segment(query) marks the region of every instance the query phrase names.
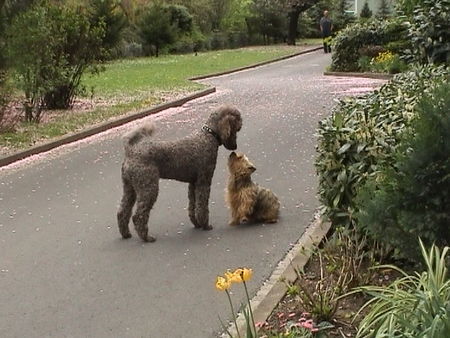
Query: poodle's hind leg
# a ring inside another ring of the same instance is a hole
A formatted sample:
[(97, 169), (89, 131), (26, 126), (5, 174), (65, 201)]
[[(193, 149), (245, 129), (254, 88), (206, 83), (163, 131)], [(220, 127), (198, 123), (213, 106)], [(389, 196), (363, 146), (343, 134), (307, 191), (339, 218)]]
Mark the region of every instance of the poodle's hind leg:
[(195, 184), (193, 183), (189, 183), (188, 192), (188, 201), (189, 199), (188, 211), (189, 217), (193, 225), (197, 228), (201, 227), (198, 222), (196, 218), (195, 211)]
[(206, 182), (201, 183), (197, 182), (195, 186), (195, 217), (198, 223), (198, 227), (200, 227), (206, 230), (211, 230), (212, 226), (209, 223), (209, 205), (208, 207), (210, 192), (210, 182)]
[(119, 230), (123, 238), (126, 239), (132, 237), (129, 229), (129, 221), (132, 213), (132, 209), (134, 204), (136, 200), (136, 194), (131, 184), (128, 180), (124, 178), (123, 181), (123, 194), (119, 209), (117, 213), (117, 218), (118, 222)]
[[(136, 230), (139, 236), (143, 241), (148, 242), (153, 242), (157, 239), (155, 237), (148, 235), (148, 221), (150, 212), (157, 198), (159, 189), (159, 177), (154, 175), (152, 180), (145, 182), (145, 180), (141, 180), (137, 186), (139, 186), (137, 190), (137, 202), (136, 210), (133, 216), (133, 221)], [(148, 175), (146, 179), (148, 181)]]

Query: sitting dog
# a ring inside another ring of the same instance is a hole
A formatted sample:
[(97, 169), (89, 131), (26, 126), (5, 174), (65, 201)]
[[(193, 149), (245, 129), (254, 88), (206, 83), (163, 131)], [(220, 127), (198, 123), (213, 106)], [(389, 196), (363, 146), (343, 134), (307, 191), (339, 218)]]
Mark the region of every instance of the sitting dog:
[(189, 202), (188, 209), (189, 218), (195, 227), (209, 230), (213, 228), (209, 223), (209, 211), (208, 207), (211, 183), (216, 165), (216, 161), (219, 147), (221, 145), (230, 150), (235, 150), (237, 146), (237, 133), (242, 127), (241, 114), (235, 107), (223, 106), (211, 114), (203, 127), (189, 136), (177, 141), (156, 142), (152, 140), (153, 125), (141, 126), (124, 137), (125, 156), (122, 166), (123, 195), (117, 215), (119, 230), (123, 238), (130, 238), (129, 222), (134, 204), (136, 203), (136, 209), (132, 219), (137, 233), (143, 241), (154, 242), (156, 237), (148, 235), (148, 224), (149, 214), (157, 198), (160, 178), (178, 180), (189, 184), (188, 193)]
[(232, 152), (229, 157), (228, 161), (229, 175), (228, 184), (226, 192), (226, 201), (231, 211), (231, 216), (230, 225), (236, 225), (242, 223), (260, 222), (269, 223), (274, 223), (278, 221), (280, 205), (280, 202), (273, 192), (268, 189), (259, 186), (251, 180), (251, 175), (256, 169), (244, 154)]

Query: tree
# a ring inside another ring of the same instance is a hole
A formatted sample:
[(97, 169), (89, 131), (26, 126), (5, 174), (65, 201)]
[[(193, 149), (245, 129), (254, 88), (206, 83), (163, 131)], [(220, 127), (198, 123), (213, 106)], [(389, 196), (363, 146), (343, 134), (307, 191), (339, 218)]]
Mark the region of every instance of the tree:
[(368, 18), (372, 17), (372, 12), (369, 7), (367, 0), (364, 4), (362, 9), (360, 13), (360, 18), (368, 19)]
[(104, 23), (105, 33), (103, 39), (103, 47), (109, 52), (116, 48), (121, 38), (121, 33), (127, 24), (127, 20), (123, 11), (116, 0), (91, 0), (91, 19), (94, 26)]
[(377, 16), (381, 18), (387, 18), (391, 13), (389, 5), (387, 1), (388, 0), (380, 0), (380, 5), (378, 9)]
[(143, 16), (141, 21), (139, 24), (141, 37), (147, 45), (154, 48), (156, 57), (158, 57), (161, 48), (174, 42), (176, 38), (177, 30), (175, 23), (171, 22), (171, 18), (167, 6), (157, 3), (150, 7)]
[(298, 22), (300, 14), (308, 9), (318, 2), (318, 0), (285, 0), (286, 2), (288, 13), (287, 12), (289, 22), (288, 24), (287, 45), (295, 45), (297, 36)]
[(251, 35), (258, 34), (262, 36), (264, 43), (269, 43), (269, 39), (272, 39), (276, 41), (282, 38), (286, 30), (286, 21), (284, 13), (285, 8), (278, 1), (266, 0), (254, 0), (251, 9), (252, 15), (246, 19), (249, 34)]

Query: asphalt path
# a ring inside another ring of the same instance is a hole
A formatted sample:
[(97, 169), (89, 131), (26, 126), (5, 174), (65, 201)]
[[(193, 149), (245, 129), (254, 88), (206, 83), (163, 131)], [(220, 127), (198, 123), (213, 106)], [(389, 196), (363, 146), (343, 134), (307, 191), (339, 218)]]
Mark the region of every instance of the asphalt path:
[[(253, 269), (254, 275), (248, 286), (253, 296), (311, 221), (318, 206), (314, 165), (316, 138), (315, 133), (319, 121), (329, 114), (336, 97), (372, 89), (380, 81), (372, 80), (326, 77), (321, 75), (330, 61), (329, 54), (315, 52), (257, 68), (201, 81), (217, 88), (216, 93), (87, 139), (27, 159), (0, 169), (0, 337), (215, 337), (221, 329), (219, 317), (225, 322), (231, 319), (227, 295), (214, 289), (215, 277), (228, 269), (244, 266)], [(215, 228), (209, 232), (193, 228), (187, 214), (187, 185), (173, 181), (161, 181), (159, 197), (150, 215), (149, 230), (158, 240), (154, 243), (141, 243), (132, 228), (133, 238), (126, 240), (121, 239), (116, 224), (116, 213), (121, 194), (120, 167), (123, 156), (121, 136), (127, 131), (147, 120), (154, 120), (157, 127), (155, 139), (177, 139), (199, 128), (213, 110), (225, 102), (240, 108), (243, 118), (243, 127), (238, 136), (238, 150), (246, 153), (257, 167), (253, 180), (277, 193), (282, 203), (281, 220), (278, 224), (228, 227), (228, 211), (223, 200), (227, 176), (226, 161), (230, 151), (220, 149), (210, 197), (210, 222)], [(236, 306), (245, 299), (243, 289), (235, 285), (232, 296)]]

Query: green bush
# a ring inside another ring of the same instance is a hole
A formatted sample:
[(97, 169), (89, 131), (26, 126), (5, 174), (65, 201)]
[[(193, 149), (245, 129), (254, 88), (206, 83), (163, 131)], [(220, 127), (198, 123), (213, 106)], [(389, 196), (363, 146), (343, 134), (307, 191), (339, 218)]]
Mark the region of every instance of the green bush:
[(450, 0), (426, 0), (414, 11), (409, 28), (409, 36), (414, 47), (408, 50), (410, 59), (421, 63), (450, 63)]
[(358, 225), (368, 232), (368, 234), (394, 250), (395, 256), (403, 258), (416, 258), (419, 253), (414, 239), (421, 237), (426, 244), (450, 245), (450, 95), (450, 83), (439, 88), (431, 95), (421, 100), (417, 107), (417, 117), (411, 122), (411, 128), (407, 130), (396, 150), (393, 163), (381, 169), (378, 175), (368, 180), (359, 193), (356, 201)]
[(448, 76), (448, 71), (442, 67), (420, 66), (411, 71), (397, 75), (389, 82), (376, 91), (363, 97), (342, 99), (333, 110), (332, 115), (319, 123), (318, 156), (315, 163), (319, 179), (319, 194), (325, 213), (335, 225), (347, 225), (353, 223), (356, 209), (355, 197), (360, 187), (364, 185), (369, 176), (375, 176), (384, 163), (394, 163), (393, 153), (398, 145), (401, 133), (409, 124), (415, 113), (415, 107), (420, 97), (425, 94), (430, 92)]
[[(447, 257), (449, 247), (445, 247), (442, 251), (433, 244), (428, 252), (420, 240), (420, 249), (426, 270), (420, 273), (416, 271), (412, 276), (395, 266), (389, 265), (379, 266), (380, 269), (393, 269), (403, 276), (388, 286), (367, 286), (358, 288), (357, 292), (363, 292), (372, 297), (363, 307), (360, 311), (369, 308), (368, 312), (360, 323), (356, 337), (415, 337), (446, 338), (450, 332), (450, 281), (446, 264), (448, 264)], [(417, 240), (413, 242), (417, 247)]]
[(97, 71), (96, 63), (104, 58), (104, 50), (102, 46), (102, 39), (104, 32), (103, 25), (92, 26), (86, 13), (73, 9), (65, 8), (46, 1), (41, 1), (22, 14), (16, 16), (8, 30), (8, 35), (9, 60), (17, 74), (19, 87), (25, 92), (25, 120), (39, 122), (43, 107), (51, 108), (67, 108), (71, 105), (76, 94), (80, 87), (81, 76), (86, 71)]
[(385, 50), (389, 50), (386, 45), (394, 43), (403, 46), (404, 50), (395, 52), (401, 55), (406, 51), (408, 44), (406, 41), (406, 27), (402, 21), (397, 19), (391, 20), (372, 20), (356, 23), (349, 26), (339, 32), (333, 41), (334, 45), (334, 52), (332, 56), (332, 62), (331, 69), (337, 71), (356, 71), (360, 70), (358, 66), (358, 59), (362, 56), (367, 55), (366, 52), (370, 52), (370, 49), (375, 49), (379, 46)]

